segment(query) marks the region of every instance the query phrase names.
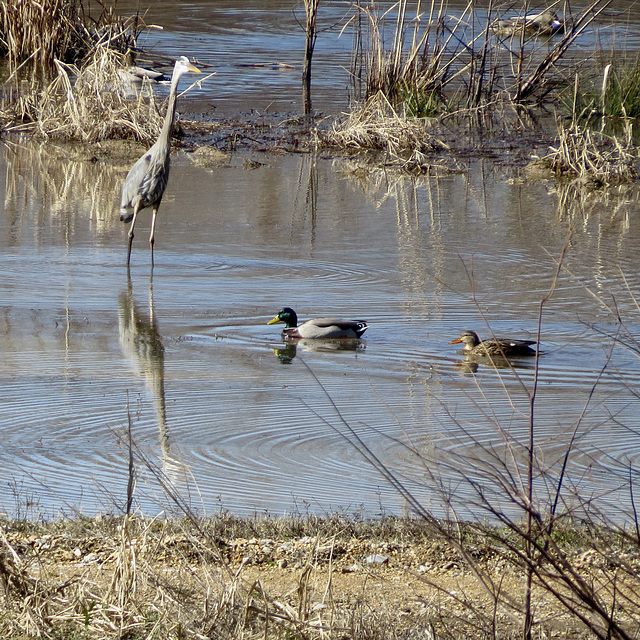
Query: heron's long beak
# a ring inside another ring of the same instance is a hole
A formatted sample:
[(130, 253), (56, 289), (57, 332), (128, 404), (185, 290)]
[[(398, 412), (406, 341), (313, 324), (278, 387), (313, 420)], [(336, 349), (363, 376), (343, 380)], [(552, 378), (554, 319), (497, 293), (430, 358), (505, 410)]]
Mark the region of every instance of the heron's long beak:
[(279, 315), (278, 315), (266, 323), (269, 325), (274, 324), (279, 322), (283, 322), (280, 319)]
[(195, 73), (201, 73), (201, 72), (198, 68), (191, 64), (190, 63), (187, 70), (190, 72)]

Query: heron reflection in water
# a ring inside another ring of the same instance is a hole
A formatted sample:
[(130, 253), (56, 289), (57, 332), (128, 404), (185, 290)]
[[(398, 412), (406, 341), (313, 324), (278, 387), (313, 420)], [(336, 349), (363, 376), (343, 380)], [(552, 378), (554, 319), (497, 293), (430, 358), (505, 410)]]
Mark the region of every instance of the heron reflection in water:
[(164, 344), (160, 333), (154, 308), (153, 289), (153, 278), (149, 279), (149, 309), (148, 313), (140, 309), (134, 299), (132, 281), (128, 276), (127, 288), (119, 294), (119, 332), (121, 347), (124, 355), (144, 378), (147, 387), (153, 397), (158, 424), (160, 444), (164, 471), (181, 472), (184, 476), (184, 465), (171, 456), (167, 422), (165, 392)]
[(126, 177), (122, 192), (120, 214), (120, 220), (126, 223), (131, 222), (128, 237), (127, 267), (129, 267), (135, 225), (138, 213), (143, 208), (152, 207), (152, 216), (150, 237), (151, 263), (154, 263), (153, 253), (155, 229), (157, 213), (168, 181), (170, 168), (170, 143), (176, 107), (176, 98), (178, 82), (183, 75), (188, 72), (201, 73), (189, 60), (183, 55), (176, 61), (172, 76), (167, 110), (161, 131), (157, 141), (133, 166)]

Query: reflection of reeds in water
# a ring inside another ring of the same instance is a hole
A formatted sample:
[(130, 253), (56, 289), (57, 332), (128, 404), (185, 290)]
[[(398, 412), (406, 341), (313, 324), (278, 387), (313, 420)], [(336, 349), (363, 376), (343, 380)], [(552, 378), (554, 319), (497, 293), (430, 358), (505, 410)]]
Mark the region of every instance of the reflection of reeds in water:
[(295, 201), (296, 205), (295, 210), (302, 208), (303, 214), (303, 224), (310, 224), (310, 251), (313, 251), (315, 247), (315, 241), (317, 218), (318, 186), (317, 156), (314, 154), (304, 154), (301, 160), (299, 169), (296, 196)]
[[(444, 277), (444, 243), (440, 231), (440, 198), (439, 179), (418, 176), (410, 178), (403, 174), (393, 173), (371, 166), (367, 171), (360, 162), (342, 158), (334, 162), (334, 170), (341, 173), (357, 185), (377, 208), (389, 201), (394, 203), (396, 213), (399, 262), (398, 267), (403, 280), (405, 290), (416, 297), (408, 306), (407, 312), (411, 315), (426, 292), (435, 285), (438, 290)], [(419, 202), (426, 199), (428, 216), (423, 216), (430, 223), (426, 230), (422, 230)], [(428, 244), (431, 248), (429, 261), (425, 259), (424, 249)], [(421, 194), (418, 198), (417, 188), (421, 188)], [(425, 241), (425, 234), (429, 236), (429, 241)], [(430, 262), (430, 269), (426, 268)]]
[(156, 411), (164, 472), (172, 470), (184, 473), (184, 465), (171, 457), (166, 412), (164, 362), (164, 347), (154, 310), (152, 279), (149, 286), (149, 312), (145, 313), (139, 309), (134, 300), (132, 283), (129, 277), (127, 289), (121, 292), (119, 299), (119, 331), (121, 347), (125, 356), (144, 378), (147, 387), (153, 397)]
[(556, 186), (558, 195), (557, 212), (559, 218), (568, 221), (573, 221), (582, 226), (592, 215), (605, 216), (608, 222), (604, 225), (604, 229), (615, 229), (619, 232), (628, 233), (630, 229), (630, 222), (629, 215), (632, 208), (640, 206), (640, 192), (636, 185), (622, 185), (612, 188), (593, 191), (584, 187), (583, 183), (567, 182), (558, 182)]
[(87, 158), (71, 159), (72, 149), (30, 142), (20, 143), (6, 143), (5, 151), (6, 172), (4, 202), (5, 214), (16, 226), (33, 219), (40, 220), (45, 214), (59, 220), (63, 227), (73, 227), (73, 216), (87, 217), (98, 232), (119, 224), (115, 210), (114, 201), (121, 188), (124, 172), (119, 167), (105, 163), (90, 162)]

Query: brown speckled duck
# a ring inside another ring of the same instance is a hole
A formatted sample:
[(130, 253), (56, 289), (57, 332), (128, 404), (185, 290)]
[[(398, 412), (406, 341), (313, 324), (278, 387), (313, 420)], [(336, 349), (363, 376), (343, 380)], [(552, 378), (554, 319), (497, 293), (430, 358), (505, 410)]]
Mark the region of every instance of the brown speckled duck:
[(496, 357), (519, 356), (528, 356), (535, 355), (536, 351), (530, 347), (537, 342), (533, 340), (514, 340), (495, 338), (482, 341), (474, 331), (464, 331), (459, 338), (451, 341), (450, 344), (464, 343), (463, 352), (468, 355)]
[(551, 36), (564, 29), (564, 24), (558, 17), (556, 13), (550, 10), (547, 10), (538, 14), (527, 16), (519, 16), (497, 21), (491, 26), (494, 33), (500, 37), (509, 37), (523, 34), (528, 37), (543, 36)]
[(285, 307), (271, 320), (267, 324), (271, 325), (280, 322), (286, 325), (282, 332), (283, 338), (298, 338), (328, 340), (333, 339), (359, 339), (368, 328), (367, 322), (362, 321), (341, 319), (330, 317), (324, 317), (311, 319), (298, 326), (298, 320), (296, 312), (291, 307)]

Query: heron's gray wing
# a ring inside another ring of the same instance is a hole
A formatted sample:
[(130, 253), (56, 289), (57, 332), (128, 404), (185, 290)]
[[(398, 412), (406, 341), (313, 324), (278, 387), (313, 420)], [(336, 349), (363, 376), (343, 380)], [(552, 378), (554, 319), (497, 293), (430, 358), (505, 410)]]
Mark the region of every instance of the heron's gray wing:
[(122, 190), (121, 203), (121, 209), (125, 209), (134, 206), (133, 200), (139, 195), (141, 186), (148, 169), (151, 159), (151, 149), (141, 157), (135, 163), (128, 173)]
[(138, 191), (146, 206), (160, 202), (167, 185), (170, 165), (169, 158), (169, 148), (155, 147), (145, 156), (151, 156)]
[(135, 206), (136, 200), (141, 200), (141, 208), (159, 203), (167, 184), (169, 172), (169, 156), (167, 147), (160, 147), (154, 146), (141, 157), (137, 161), (128, 173), (122, 193), (121, 209)]

